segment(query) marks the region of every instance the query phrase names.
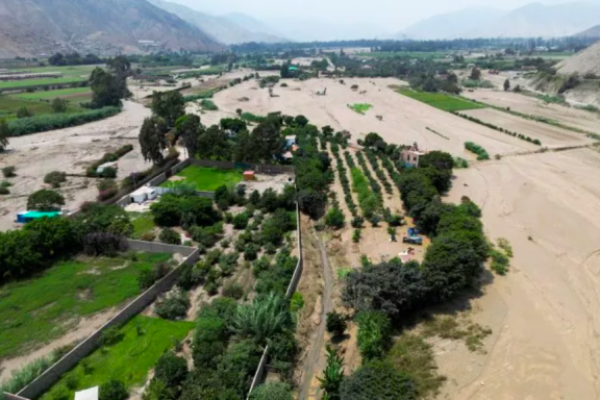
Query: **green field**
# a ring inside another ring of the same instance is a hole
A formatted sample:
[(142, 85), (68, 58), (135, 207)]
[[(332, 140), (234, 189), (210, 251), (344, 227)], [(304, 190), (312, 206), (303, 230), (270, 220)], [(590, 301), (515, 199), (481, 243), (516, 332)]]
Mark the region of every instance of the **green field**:
[(29, 79), (17, 81), (8, 81), (0, 82), (0, 90), (19, 89), (31, 87), (46, 86), (64, 84), (79, 83), (84, 81), (88, 79), (87, 77), (63, 77), (59, 78), (53, 78), (33, 79)]
[(75, 97), (80, 101), (83, 99), (91, 99), (92, 93), (90, 87), (81, 87), (77, 88), (71, 88), (48, 91), (41, 91), (30, 93), (22, 93), (9, 96), (15, 98), (25, 100), (51, 100), (55, 98), (60, 98), (69, 99)]
[(167, 262), (172, 258), (170, 254), (141, 254), (125, 255), (113, 258), (80, 258), (76, 260), (60, 262), (40, 275), (32, 279), (10, 283), (0, 287), (0, 359), (16, 355), (36, 345), (44, 343), (61, 336), (72, 326), (77, 323), (77, 319), (121, 304), (141, 293), (137, 279), (140, 270), (151, 267), (160, 262)]
[(373, 107), (371, 104), (363, 103), (356, 103), (358, 104), (354, 104), (347, 106), (356, 112), (363, 115), (367, 112)]
[(485, 108), (485, 105), (472, 102), (461, 98), (455, 97), (441, 93), (418, 92), (407, 88), (402, 88), (395, 90), (399, 93), (406, 96), (424, 103), (444, 111), (450, 111), (448, 112)]
[(240, 182), (243, 178), (243, 172), (236, 170), (224, 170), (216, 168), (210, 168), (195, 166), (189, 166), (176, 175), (185, 179), (174, 181), (167, 181), (160, 185), (162, 187), (169, 187), (173, 185), (177, 185), (183, 183), (194, 185), (196, 190), (213, 192), (218, 188), (224, 185), (234, 185)]
[(421, 52), (407, 51), (405, 52), (373, 52), (357, 53), (354, 55), (358, 57), (375, 58), (386, 58), (405, 57), (421, 59), (437, 59), (444, 58), (449, 55), (449, 53), (441, 52)]
[[(15, 119), (17, 111), (22, 108), (26, 108), (35, 116), (46, 114), (54, 114), (54, 112), (49, 101), (27, 100), (11, 96), (6, 96), (0, 95), (0, 118), (4, 118), (8, 120)], [(75, 113), (85, 111), (80, 105), (69, 101), (66, 113)], [(42, 93), (49, 93), (47, 92), (39, 92)]]
[(9, 69), (13, 72), (24, 72), (39, 73), (58, 72), (62, 73), (64, 77), (89, 77), (93, 69), (97, 67), (104, 67), (104, 63), (99, 65), (89, 65), (67, 66), (51, 66), (41, 67), (23, 68)]
[(170, 321), (138, 315), (121, 328), (119, 332), (122, 336), (118, 342), (110, 346), (105, 346), (96, 350), (70, 371), (64, 374), (58, 382), (40, 398), (44, 400), (56, 399), (60, 394), (68, 393), (68, 399), (73, 399), (75, 391), (81, 390), (100, 385), (113, 379), (121, 380), (129, 388), (138, 385), (143, 384), (149, 371), (153, 368), (162, 354), (173, 347), (175, 342), (184, 339), (195, 326), (195, 322), (179, 321), (181, 322)]
[(157, 226), (154, 222), (154, 218), (152, 214), (148, 212), (143, 213), (131, 212), (129, 214), (132, 224), (134, 228), (133, 239), (141, 239), (142, 235), (153, 230)]

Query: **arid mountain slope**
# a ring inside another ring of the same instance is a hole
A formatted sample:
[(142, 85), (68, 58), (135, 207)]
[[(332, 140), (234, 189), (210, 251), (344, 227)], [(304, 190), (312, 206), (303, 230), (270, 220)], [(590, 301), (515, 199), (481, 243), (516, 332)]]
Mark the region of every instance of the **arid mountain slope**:
[(59, 51), (73, 51), (102, 53), (104, 54), (138, 52), (150, 45), (155, 45), (161, 48), (175, 50), (181, 49), (215, 51), (221, 48), (220, 44), (196, 27), (144, 0), (0, 0), (0, 47), (12, 55), (37, 55)]
[(600, 41), (592, 46), (577, 54), (561, 62), (557, 67), (560, 74), (572, 74), (577, 73), (581, 75), (592, 73), (600, 76)]

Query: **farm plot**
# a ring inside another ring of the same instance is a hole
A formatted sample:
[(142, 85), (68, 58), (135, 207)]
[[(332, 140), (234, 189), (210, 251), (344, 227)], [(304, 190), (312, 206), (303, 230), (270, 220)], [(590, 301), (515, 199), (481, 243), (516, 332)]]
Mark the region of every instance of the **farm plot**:
[[(26, 108), (32, 116), (39, 116), (45, 114), (54, 114), (54, 110), (53, 110), (50, 102), (41, 101), (37, 101), (33, 99), (26, 99), (14, 96), (4, 96), (0, 95), (0, 117), (4, 118), (8, 120), (15, 119), (18, 110)], [(77, 104), (68, 102), (66, 113), (72, 113), (86, 111)], [(38, 94), (46, 94), (52, 92), (41, 92)], [(28, 93), (28, 95), (34, 95), (39, 93)]]
[(195, 326), (194, 322), (182, 321), (178, 322), (138, 315), (116, 332), (114, 342), (101, 347), (85, 358), (75, 367), (67, 373), (48, 391), (40, 399), (45, 400), (55, 399), (62, 394), (101, 385), (111, 380), (121, 380), (127, 388), (143, 384), (150, 369), (154, 367), (161, 355), (173, 347), (174, 342), (183, 340)]
[(189, 184), (194, 186), (197, 191), (214, 191), (221, 186), (225, 186), (234, 185), (240, 182), (243, 178), (242, 172), (237, 170), (226, 170), (215, 168), (210, 168), (195, 166), (189, 166), (167, 181), (163, 183), (159, 186), (164, 187), (176, 186), (182, 184)]
[(169, 262), (171, 254), (141, 254), (125, 255), (113, 258), (81, 258), (71, 261), (60, 262), (37, 277), (29, 280), (7, 284), (0, 288), (0, 358), (14, 356), (28, 349), (39, 345), (62, 335), (81, 318), (119, 305), (142, 292), (137, 280), (140, 270), (153, 268), (155, 264)]
[(60, 98), (70, 100), (75, 99), (78, 101), (85, 101), (91, 98), (92, 93), (90, 87), (81, 87), (79, 88), (73, 88), (63, 89), (48, 91), (44, 91), (29, 93), (22, 93), (9, 96), (11, 97), (20, 99), (25, 100), (47, 100), (56, 98)]
[(485, 106), (459, 98), (440, 93), (435, 93), (419, 92), (409, 89), (397, 89), (398, 93), (409, 97), (444, 111), (448, 111), (450, 112), (485, 108)]
[(549, 120), (550, 122), (554, 121), (560, 124), (593, 133), (600, 134), (600, 114), (561, 105), (548, 103), (540, 99), (533, 97), (511, 92), (484, 90), (478, 90), (471, 92), (464, 92), (463, 96), (498, 107), (504, 108), (508, 108), (519, 113)]
[(461, 112), (461, 113), (478, 119), (484, 122), (492, 124), (505, 129), (531, 137), (533, 139), (539, 139), (544, 145), (555, 146), (584, 145), (582, 144), (593, 143), (593, 140), (588, 138), (583, 134), (579, 134), (565, 129), (530, 120), (501, 111), (493, 109), (483, 109), (479, 110), (470, 110)]

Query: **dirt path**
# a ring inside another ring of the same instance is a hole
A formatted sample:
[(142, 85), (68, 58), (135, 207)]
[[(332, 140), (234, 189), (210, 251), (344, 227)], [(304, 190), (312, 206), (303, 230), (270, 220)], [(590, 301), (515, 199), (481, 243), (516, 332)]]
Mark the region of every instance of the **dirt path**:
[(333, 310), (332, 294), (334, 287), (334, 283), (331, 268), (329, 262), (326, 248), (321, 237), (317, 237), (317, 244), (319, 248), (323, 270), (324, 286), (322, 301), (323, 316), (311, 342), (311, 347), (308, 352), (308, 355), (304, 361), (305, 369), (304, 379), (299, 396), (299, 400), (312, 399), (318, 399), (320, 394), (319, 382), (316, 378), (324, 368), (323, 350), (325, 341), (326, 321), (326, 315)]

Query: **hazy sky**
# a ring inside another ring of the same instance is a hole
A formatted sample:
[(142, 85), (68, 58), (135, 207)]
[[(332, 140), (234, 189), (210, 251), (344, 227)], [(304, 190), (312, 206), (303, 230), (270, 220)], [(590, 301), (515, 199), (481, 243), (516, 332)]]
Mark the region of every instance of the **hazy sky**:
[[(268, 19), (280, 17), (306, 19), (318, 19), (325, 22), (342, 23), (367, 22), (384, 28), (391, 32), (397, 32), (420, 20), (437, 14), (456, 11), (469, 6), (488, 6), (506, 10), (518, 7), (537, 0), (505, 0), (501, 2), (494, 0), (359, 0), (169, 0), (206, 12), (217, 14), (223, 14), (231, 12), (241, 12), (261, 19)], [(546, 0), (540, 1), (547, 4), (568, 2), (570, 0)]]

